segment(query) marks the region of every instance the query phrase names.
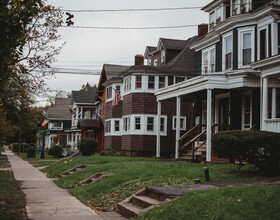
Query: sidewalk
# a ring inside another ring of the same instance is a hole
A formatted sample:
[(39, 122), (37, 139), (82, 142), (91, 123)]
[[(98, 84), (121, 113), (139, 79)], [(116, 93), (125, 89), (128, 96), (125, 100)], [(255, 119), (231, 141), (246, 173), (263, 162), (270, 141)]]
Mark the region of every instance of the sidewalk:
[(22, 184), (21, 187), (26, 196), (26, 209), (29, 219), (35, 219), (68, 220), (74, 219), (83, 220), (91, 219), (96, 220), (103, 220), (103, 218), (98, 215), (91, 209), (83, 204), (77, 199), (73, 196), (69, 194), (67, 190), (62, 189), (57, 186), (48, 178), (44, 174), (27, 162), (15, 155), (5, 146), (5, 152), (10, 162), (12, 170), (14, 174), (16, 180), (21, 181)]

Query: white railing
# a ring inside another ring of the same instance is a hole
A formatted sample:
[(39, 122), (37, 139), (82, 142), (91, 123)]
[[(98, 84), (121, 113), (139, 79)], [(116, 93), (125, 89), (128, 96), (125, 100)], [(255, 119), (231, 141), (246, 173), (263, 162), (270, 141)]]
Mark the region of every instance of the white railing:
[(63, 130), (63, 127), (60, 127), (50, 126), (50, 130)]
[(263, 130), (267, 131), (276, 132), (280, 133), (280, 118), (278, 119), (270, 119), (264, 120)]

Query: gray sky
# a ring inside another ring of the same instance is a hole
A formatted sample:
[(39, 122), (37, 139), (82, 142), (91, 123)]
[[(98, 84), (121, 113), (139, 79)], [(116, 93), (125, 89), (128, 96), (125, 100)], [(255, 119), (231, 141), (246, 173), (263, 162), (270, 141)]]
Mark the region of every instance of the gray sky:
[[(197, 27), (192, 27), (176, 29), (135, 30), (110, 30), (88, 29), (78, 29), (64, 27), (59, 30), (66, 45), (54, 64), (55, 67), (75, 69), (82, 69), (89, 70), (100, 73), (104, 63), (118, 64), (123, 65), (133, 65), (135, 54), (144, 54), (146, 46), (156, 46), (160, 37), (176, 39), (186, 39), (197, 34)], [(74, 13), (74, 20), (76, 26), (137, 27), (168, 26), (187, 25), (205, 23), (209, 22), (207, 14), (198, 9), (190, 10), (164, 11), (136, 12), (111, 12), (89, 13)], [(48, 3), (62, 9), (76, 10), (81, 9), (121, 9), (134, 8), (132, 9), (147, 8), (190, 7), (207, 5), (212, 0), (198, 0), (194, 1), (186, 0), (140, 0), (142, 1), (125, 0), (48, 0)], [(46, 82), (52, 90), (61, 89), (69, 92), (80, 89), (82, 85), (87, 83), (94, 84), (98, 84), (99, 76), (61, 74), (57, 74)], [(42, 106), (46, 98), (41, 97), (38, 100)]]

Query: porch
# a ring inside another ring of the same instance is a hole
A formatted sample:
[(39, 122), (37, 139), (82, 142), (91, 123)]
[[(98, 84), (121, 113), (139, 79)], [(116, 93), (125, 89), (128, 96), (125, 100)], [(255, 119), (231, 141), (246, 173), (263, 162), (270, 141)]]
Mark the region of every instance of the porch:
[[(234, 129), (248, 130), (258, 123), (259, 125), (259, 97), (260, 91), (259, 72), (241, 70), (230, 73), (218, 73), (199, 76), (169, 87), (156, 91), (158, 106), (158, 118), (161, 117), (161, 102), (168, 99), (176, 99), (176, 121), (180, 121), (181, 107), (181, 102), (191, 97), (195, 99), (193, 103), (194, 109), (194, 116), (195, 126), (182, 136), (180, 136), (180, 123), (176, 123), (175, 159), (184, 156), (192, 160), (199, 158), (208, 162), (218, 159), (213, 153), (211, 143), (211, 137), (216, 133), (223, 130)], [(156, 156), (160, 158), (160, 135), (157, 133), (157, 141)]]

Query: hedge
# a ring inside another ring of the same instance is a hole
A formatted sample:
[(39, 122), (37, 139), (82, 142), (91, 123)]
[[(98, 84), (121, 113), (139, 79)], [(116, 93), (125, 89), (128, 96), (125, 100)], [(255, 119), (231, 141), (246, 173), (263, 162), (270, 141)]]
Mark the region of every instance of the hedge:
[(236, 160), (239, 161), (239, 166), (244, 162), (253, 163), (265, 176), (272, 176), (280, 174), (280, 134), (276, 133), (269, 132), (263, 131), (233, 131), (226, 131), (220, 132), (214, 135), (212, 139), (212, 145), (214, 150), (218, 157), (231, 159), (229, 160), (233, 162)]
[(88, 156), (95, 153), (97, 149), (97, 142), (91, 139), (84, 139), (84, 138), (80, 140), (78, 144), (78, 148), (80, 152), (83, 156)]

